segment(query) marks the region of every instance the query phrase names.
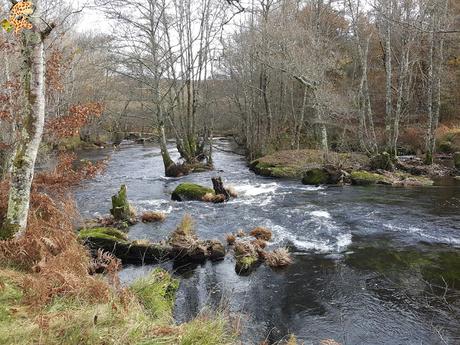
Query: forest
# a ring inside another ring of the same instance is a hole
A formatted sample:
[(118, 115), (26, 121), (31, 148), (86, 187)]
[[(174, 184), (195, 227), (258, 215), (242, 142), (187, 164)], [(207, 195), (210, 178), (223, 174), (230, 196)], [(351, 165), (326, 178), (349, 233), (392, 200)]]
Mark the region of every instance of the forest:
[(0, 0), (0, 344), (114, 344), (247, 345), (456, 344), (460, 343), (460, 4), (459, 0)]

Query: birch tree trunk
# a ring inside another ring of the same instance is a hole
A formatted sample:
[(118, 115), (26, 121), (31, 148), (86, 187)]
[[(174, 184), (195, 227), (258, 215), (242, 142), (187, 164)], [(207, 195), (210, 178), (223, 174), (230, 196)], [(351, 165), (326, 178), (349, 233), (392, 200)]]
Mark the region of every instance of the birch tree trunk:
[(19, 237), (24, 234), (27, 224), (31, 187), (34, 175), (34, 167), (43, 132), (45, 113), (45, 64), (43, 36), (41, 32), (27, 30), (22, 32), (21, 43), (21, 73), (20, 77), (22, 94), (21, 93), (22, 126), (18, 143), (16, 147), (12, 164), (9, 198), (5, 228), (12, 235)]

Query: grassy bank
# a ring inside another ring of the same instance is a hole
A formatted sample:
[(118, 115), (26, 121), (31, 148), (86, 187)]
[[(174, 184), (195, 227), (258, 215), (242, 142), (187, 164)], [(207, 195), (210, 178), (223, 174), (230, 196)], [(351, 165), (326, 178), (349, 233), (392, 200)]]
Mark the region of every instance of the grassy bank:
[[(207, 345), (216, 344), (228, 345), (236, 342), (235, 332), (230, 327), (227, 317), (222, 313), (202, 314), (189, 323), (177, 325), (172, 318), (172, 311), (179, 282), (164, 270), (155, 269), (146, 277), (127, 287), (121, 286), (118, 275), (121, 264), (119, 259), (107, 252), (99, 251), (97, 257), (91, 257), (73, 229), (78, 214), (69, 189), (83, 179), (93, 176), (99, 170), (92, 166), (85, 166), (83, 171), (72, 171), (72, 159), (66, 159), (52, 172), (37, 174), (33, 184), (28, 224), (24, 237), (0, 241), (0, 344), (30, 345), (34, 344), (55, 345), (89, 344), (93, 345), (128, 344), (144, 345), (151, 344)], [(4, 219), (7, 209), (8, 181), (0, 181), (0, 225)]]

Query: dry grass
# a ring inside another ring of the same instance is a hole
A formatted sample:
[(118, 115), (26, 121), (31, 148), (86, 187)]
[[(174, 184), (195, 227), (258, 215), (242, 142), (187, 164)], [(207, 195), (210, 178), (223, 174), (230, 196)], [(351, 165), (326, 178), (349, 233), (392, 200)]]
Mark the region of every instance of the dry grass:
[(286, 248), (280, 248), (278, 249), (277, 249), (272, 252), (264, 252), (263, 256), (267, 265), (273, 268), (276, 268), (285, 267), (293, 263), (291, 256), (289, 252)]
[(245, 237), (248, 235), (243, 231), (245, 230), (239, 229), (238, 229), (236, 233), (236, 236), (240, 238)]
[(197, 245), (198, 241), (194, 228), (194, 223), (195, 225), (193, 218), (189, 214), (185, 214), (182, 219), (180, 223), (172, 233), (169, 241), (173, 246), (178, 248), (182, 248), (186, 250), (189, 250)]
[(207, 193), (202, 197), (202, 201), (207, 202), (220, 203), (225, 202), (225, 196), (222, 194), (216, 194), (218, 195), (211, 193)]
[(261, 239), (265, 241), (269, 241), (272, 237), (272, 233), (269, 229), (262, 227), (255, 227), (255, 228), (251, 230), (249, 234), (257, 239)]
[(162, 212), (154, 211), (147, 211), (143, 213), (141, 217), (141, 221), (146, 223), (153, 222), (163, 222), (166, 218), (166, 214)]
[(340, 345), (342, 344), (332, 339), (324, 339), (320, 341), (320, 345)]
[(267, 242), (262, 239), (258, 238), (260, 239), (256, 239), (252, 241), (251, 240), (251, 244), (255, 246), (255, 247), (259, 249), (263, 249), (266, 248), (267, 244)]
[(234, 244), (236, 240), (236, 236), (233, 234), (227, 234), (226, 236), (226, 240), (228, 245), (232, 245)]
[(234, 247), (235, 256), (239, 257), (250, 256), (256, 256), (258, 255), (256, 247), (251, 243), (242, 241), (236, 241)]

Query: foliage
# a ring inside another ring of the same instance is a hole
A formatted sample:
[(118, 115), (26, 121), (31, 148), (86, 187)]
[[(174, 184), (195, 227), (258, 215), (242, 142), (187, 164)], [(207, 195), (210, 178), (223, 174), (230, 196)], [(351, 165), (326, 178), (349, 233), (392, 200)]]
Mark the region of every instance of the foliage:
[(89, 123), (92, 118), (101, 116), (103, 112), (103, 107), (102, 103), (92, 102), (90, 103), (73, 105), (69, 107), (68, 115), (61, 117), (49, 119), (46, 124), (46, 128), (47, 134), (51, 135), (57, 138), (63, 138), (78, 135), (81, 128), (85, 125)]

